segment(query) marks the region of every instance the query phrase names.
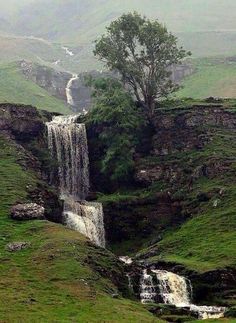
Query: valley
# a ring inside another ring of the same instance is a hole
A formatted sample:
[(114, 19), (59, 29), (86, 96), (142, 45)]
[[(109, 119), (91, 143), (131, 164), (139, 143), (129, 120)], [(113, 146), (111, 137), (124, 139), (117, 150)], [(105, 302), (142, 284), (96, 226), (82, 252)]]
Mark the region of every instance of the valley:
[[(37, 322), (159, 323), (205, 322), (230, 323), (236, 322), (236, 145), (236, 4), (234, 0), (148, 0), (144, 3), (139, 0), (49, 0), (11, 0), (4, 2), (0, 0), (0, 267), (0, 323)], [(106, 36), (101, 36), (109, 25)]]

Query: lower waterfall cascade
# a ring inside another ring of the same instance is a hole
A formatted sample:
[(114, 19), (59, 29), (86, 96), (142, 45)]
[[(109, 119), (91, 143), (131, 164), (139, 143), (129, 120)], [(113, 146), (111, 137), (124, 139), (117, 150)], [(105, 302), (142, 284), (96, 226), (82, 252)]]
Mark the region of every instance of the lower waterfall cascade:
[(64, 207), (63, 216), (65, 224), (70, 228), (83, 234), (98, 246), (105, 247), (105, 234), (103, 218), (103, 208), (101, 203), (91, 202), (85, 201), (89, 191), (89, 166), (87, 141), (85, 125), (76, 123), (78, 116), (55, 116), (51, 122), (46, 123), (48, 134), (48, 145), (52, 158), (56, 159), (58, 164), (58, 175), (61, 198), (64, 202)]
[[(200, 319), (223, 318), (226, 308), (222, 307), (208, 306), (201, 306), (195, 305), (191, 303), (191, 293), (192, 289), (191, 282), (184, 277), (178, 275), (164, 270), (151, 270), (149, 275), (147, 269), (144, 269), (141, 276), (140, 281), (140, 298), (142, 303), (156, 303), (156, 299), (159, 295), (165, 304), (174, 305), (180, 308), (189, 308), (190, 311), (196, 313)], [(157, 283), (154, 282), (155, 276)]]

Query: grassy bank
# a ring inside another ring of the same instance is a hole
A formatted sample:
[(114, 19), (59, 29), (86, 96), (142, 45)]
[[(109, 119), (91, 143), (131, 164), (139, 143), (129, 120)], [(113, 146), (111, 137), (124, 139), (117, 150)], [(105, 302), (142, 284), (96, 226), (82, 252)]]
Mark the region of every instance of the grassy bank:
[[(1, 138), (0, 143), (0, 175), (1, 179), (0, 210), (0, 270), (1, 274), (0, 281), (0, 322), (117, 322), (161, 322), (147, 311), (140, 303), (122, 298), (113, 282), (111, 277), (118, 277), (122, 271), (121, 264), (117, 264), (117, 258), (107, 251), (96, 247), (87, 241), (85, 237), (74, 231), (67, 229), (63, 226), (44, 221), (15, 222), (9, 219), (9, 207), (15, 203), (29, 201), (27, 190), (37, 184), (37, 176), (20, 165), (24, 160), (24, 155), (14, 144), (10, 144), (9, 140)], [(16, 252), (8, 252), (6, 247), (9, 243), (23, 241), (29, 243), (29, 248)], [(112, 294), (119, 294), (118, 298), (113, 298)]]
[(183, 87), (177, 94), (178, 97), (190, 97), (199, 99), (206, 98), (211, 96), (216, 97), (225, 97), (236, 98), (236, 63), (228, 61), (227, 58), (217, 59), (211, 58), (213, 59), (203, 59), (193, 60), (193, 66), (195, 70), (194, 74), (186, 78), (182, 83)]

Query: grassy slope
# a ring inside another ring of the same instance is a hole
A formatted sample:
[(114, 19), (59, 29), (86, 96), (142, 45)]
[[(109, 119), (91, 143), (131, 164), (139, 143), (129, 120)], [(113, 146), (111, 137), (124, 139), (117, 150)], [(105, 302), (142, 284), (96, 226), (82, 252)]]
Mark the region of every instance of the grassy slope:
[(191, 76), (187, 77), (183, 82), (183, 89), (178, 92), (177, 96), (181, 97), (204, 98), (212, 96), (217, 97), (236, 97), (236, 64), (224, 62), (224, 59), (220, 62), (213, 59), (198, 59), (194, 63), (197, 72)]
[[(193, 186), (193, 190), (189, 192), (188, 184), (182, 186), (176, 194), (182, 196), (187, 197), (186, 203), (196, 203), (198, 193), (206, 193), (212, 198), (207, 202), (198, 203), (197, 213), (190, 219), (185, 222), (179, 229), (171, 230), (165, 234), (164, 239), (155, 246), (158, 255), (155, 258), (184, 264), (187, 267), (200, 272), (222, 268), (229, 266), (236, 267), (236, 237), (235, 233), (236, 227), (236, 182), (235, 178), (236, 162), (236, 154), (235, 131), (231, 131), (220, 128), (212, 128), (213, 140), (201, 151), (194, 151), (168, 156), (161, 161), (164, 163), (173, 162), (182, 165), (184, 164), (186, 169), (189, 167), (196, 167), (200, 165), (206, 164), (211, 160), (217, 162), (222, 161), (226, 168), (224, 172), (216, 174), (214, 178), (202, 177), (195, 181)], [(214, 208), (214, 203), (217, 199), (218, 206)], [(222, 196), (218, 193), (222, 190)], [(226, 163), (230, 163), (229, 167)]]
[(63, 102), (56, 98), (51, 96), (48, 92), (32, 82), (25, 79), (21, 72), (17, 70), (16, 64), (12, 63), (10, 64), (4, 64), (0, 65), (0, 101), (3, 102), (19, 103), (32, 105), (38, 108), (50, 111), (58, 112), (68, 114), (70, 111)]
[[(18, 163), (24, 156), (17, 151), (15, 146), (0, 138), (0, 172), (1, 182), (0, 187), (1, 191), (0, 198), (0, 288), (0, 322), (110, 322), (158, 322), (141, 304), (125, 299), (113, 299), (110, 293), (115, 293), (116, 289), (109, 279), (105, 279), (96, 271), (89, 266), (88, 260), (101, 269), (116, 270), (114, 259), (108, 252), (94, 247), (81, 235), (62, 226), (45, 221), (14, 222), (8, 218), (9, 207), (17, 201), (28, 201), (26, 189), (28, 185), (34, 186), (37, 181), (35, 174), (24, 171)], [(8, 242), (25, 241), (32, 244), (29, 248), (20, 252), (10, 253), (5, 248)]]

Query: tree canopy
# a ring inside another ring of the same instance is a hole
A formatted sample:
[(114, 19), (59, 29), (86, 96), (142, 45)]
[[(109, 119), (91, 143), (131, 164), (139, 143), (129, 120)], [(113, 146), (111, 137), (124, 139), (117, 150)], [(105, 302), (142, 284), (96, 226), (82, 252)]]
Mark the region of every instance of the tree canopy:
[(180, 63), (187, 55), (191, 55), (182, 48), (178, 46), (177, 38), (169, 32), (166, 27), (157, 21), (152, 21), (135, 13), (123, 14), (119, 19), (112, 22), (107, 29), (107, 33), (102, 36), (96, 43), (94, 54), (106, 63), (106, 66), (111, 70), (117, 70), (121, 75), (123, 80), (133, 91), (137, 99), (147, 111), (150, 118), (153, 116), (156, 100), (165, 97), (169, 94), (177, 90), (179, 87), (170, 80), (170, 67)]

